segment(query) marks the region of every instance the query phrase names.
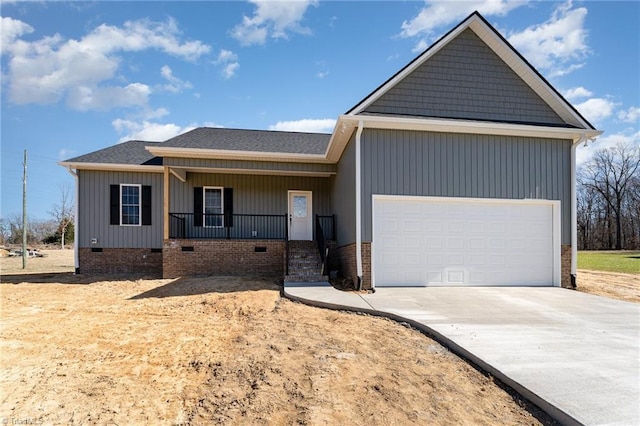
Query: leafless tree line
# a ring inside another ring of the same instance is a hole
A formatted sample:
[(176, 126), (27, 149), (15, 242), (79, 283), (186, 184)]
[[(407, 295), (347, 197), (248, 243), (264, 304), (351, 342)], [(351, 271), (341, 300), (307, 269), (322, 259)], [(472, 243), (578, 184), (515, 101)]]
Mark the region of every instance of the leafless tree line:
[(591, 160), (582, 166), (578, 173), (577, 219), (578, 233), (578, 248), (582, 250), (617, 250), (626, 249), (631, 250), (640, 249), (640, 148), (631, 144), (620, 143), (613, 147), (601, 149), (596, 152)]
[[(60, 188), (60, 201), (54, 205), (52, 209), (49, 213), (51, 219), (42, 220), (40, 219), (32, 219), (27, 221), (27, 245), (48, 244), (58, 244), (65, 249), (65, 243), (73, 241), (74, 235), (73, 223), (74, 221), (74, 201), (68, 186), (62, 185)], [(21, 214), (16, 213), (7, 217), (0, 218), (0, 245), (18, 245), (22, 244), (23, 227)]]

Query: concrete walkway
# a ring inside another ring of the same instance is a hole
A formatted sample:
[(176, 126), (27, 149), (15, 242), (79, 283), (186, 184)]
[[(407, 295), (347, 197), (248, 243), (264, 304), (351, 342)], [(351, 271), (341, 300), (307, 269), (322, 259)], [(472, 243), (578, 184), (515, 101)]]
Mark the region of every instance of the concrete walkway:
[(433, 336), (456, 353), (466, 358), (510, 386), (563, 424), (610, 425), (640, 425), (640, 305), (558, 288), (533, 288), (521, 287), (499, 288), (476, 287), (454, 288), (378, 288), (374, 294), (360, 294), (338, 291), (327, 283), (285, 283), (284, 294), (291, 299), (317, 306), (366, 312), (408, 322)]

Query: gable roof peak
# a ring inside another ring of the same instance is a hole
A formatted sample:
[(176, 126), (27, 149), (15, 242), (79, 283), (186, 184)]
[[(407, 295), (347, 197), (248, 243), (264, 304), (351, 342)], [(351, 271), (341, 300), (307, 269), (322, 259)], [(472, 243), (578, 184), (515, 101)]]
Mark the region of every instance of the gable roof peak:
[(391, 77), (349, 110), (345, 115), (357, 115), (363, 113), (367, 108), (390, 90), (406, 77), (455, 39), (468, 28), (494, 53), (560, 117), (569, 127), (573, 127), (591, 130), (595, 130), (594, 126), (585, 119), (526, 59), (476, 10), (469, 15)]

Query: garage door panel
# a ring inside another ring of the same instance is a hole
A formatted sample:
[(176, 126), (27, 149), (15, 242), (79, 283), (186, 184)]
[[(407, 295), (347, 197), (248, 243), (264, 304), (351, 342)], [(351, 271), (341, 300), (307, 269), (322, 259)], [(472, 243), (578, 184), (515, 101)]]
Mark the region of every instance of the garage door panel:
[(459, 237), (450, 237), (448, 238), (447, 239), (447, 248), (455, 250), (464, 248), (464, 239)]
[(442, 238), (432, 237), (427, 237), (426, 240), (426, 248), (429, 249), (439, 249), (443, 248), (444, 244)]
[(426, 231), (430, 233), (438, 233), (442, 232), (442, 228), (443, 224), (442, 221), (438, 220), (427, 220), (427, 226)]
[(428, 271), (427, 274), (427, 282), (431, 284), (439, 284), (443, 283), (442, 278), (442, 272), (438, 271)]
[(447, 271), (447, 283), (454, 284), (463, 284), (465, 281), (464, 276), (465, 278), (465, 271), (461, 270), (451, 270)]
[(459, 202), (447, 199), (408, 197), (399, 201), (403, 197), (374, 199), (373, 240), (373, 263), (375, 286), (410, 285), (553, 285), (554, 263), (553, 204), (524, 202), (514, 200)]

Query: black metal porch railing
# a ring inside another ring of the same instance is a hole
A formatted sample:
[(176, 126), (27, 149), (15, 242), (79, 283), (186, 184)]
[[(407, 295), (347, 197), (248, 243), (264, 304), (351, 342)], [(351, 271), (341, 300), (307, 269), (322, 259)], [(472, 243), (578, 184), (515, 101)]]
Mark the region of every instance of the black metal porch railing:
[(323, 232), (325, 239), (330, 240), (335, 240), (335, 215), (316, 215), (316, 221), (319, 222), (321, 228)]
[(321, 275), (325, 274), (328, 252), (326, 244), (327, 239), (335, 240), (334, 230), (335, 226), (335, 215), (327, 216), (321, 216), (316, 213), (315, 228), (315, 239), (318, 246), (322, 264)]
[(194, 222), (194, 213), (169, 213), (169, 238), (188, 239), (276, 239), (287, 240), (287, 215), (232, 214), (231, 226), (223, 226), (230, 221), (225, 219), (224, 214), (203, 214), (201, 220)]

